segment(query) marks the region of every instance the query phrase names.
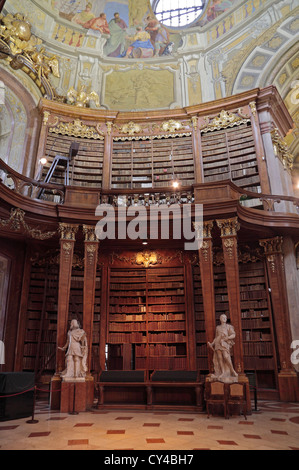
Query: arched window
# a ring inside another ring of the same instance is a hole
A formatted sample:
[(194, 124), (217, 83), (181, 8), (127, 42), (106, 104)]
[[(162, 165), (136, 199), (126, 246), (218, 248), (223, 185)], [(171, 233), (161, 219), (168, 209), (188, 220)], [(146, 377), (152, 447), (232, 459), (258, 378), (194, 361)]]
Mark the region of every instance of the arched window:
[(174, 28), (180, 28), (188, 26), (195, 22), (201, 15), (204, 9), (206, 4), (206, 0), (152, 0), (152, 7), (156, 17), (160, 22), (166, 26)]

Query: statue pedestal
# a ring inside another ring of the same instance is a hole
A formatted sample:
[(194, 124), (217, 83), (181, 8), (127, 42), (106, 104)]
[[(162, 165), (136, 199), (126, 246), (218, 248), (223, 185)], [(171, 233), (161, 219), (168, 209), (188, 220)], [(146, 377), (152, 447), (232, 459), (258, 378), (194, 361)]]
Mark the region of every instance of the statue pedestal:
[(88, 377), (86, 378), (75, 379), (71, 378), (62, 380), (61, 385), (60, 412), (64, 413), (77, 412), (82, 412), (86, 411), (91, 408), (93, 404), (94, 388), (94, 381), (92, 377)]

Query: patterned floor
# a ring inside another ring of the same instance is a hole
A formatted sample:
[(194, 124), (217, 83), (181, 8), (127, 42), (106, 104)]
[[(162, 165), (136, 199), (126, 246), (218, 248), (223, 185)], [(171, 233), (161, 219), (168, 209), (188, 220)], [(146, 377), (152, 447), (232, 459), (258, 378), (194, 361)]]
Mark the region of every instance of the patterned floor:
[(260, 401), (258, 405), (259, 411), (251, 413), (246, 422), (243, 417), (234, 416), (227, 420), (221, 417), (209, 417), (203, 413), (198, 414), (183, 412), (158, 412), (119, 410), (92, 411), (73, 415), (50, 411), (46, 402), (37, 402), (35, 418), (39, 422), (35, 424), (27, 424), (28, 418), (24, 419), (0, 422), (0, 450), (106, 450), (110, 451), (131, 450), (200, 450), (204, 449), (215, 450), (299, 450), (299, 403), (281, 403), (265, 401)]

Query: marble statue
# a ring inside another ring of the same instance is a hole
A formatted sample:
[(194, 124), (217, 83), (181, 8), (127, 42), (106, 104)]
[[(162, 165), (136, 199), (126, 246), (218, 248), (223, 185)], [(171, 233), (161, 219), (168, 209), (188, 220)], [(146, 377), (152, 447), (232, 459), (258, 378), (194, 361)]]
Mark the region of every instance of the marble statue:
[(216, 328), (216, 333), (215, 338), (212, 343), (208, 342), (208, 346), (214, 351), (213, 364), (214, 362), (214, 374), (211, 375), (211, 380), (217, 380), (226, 383), (231, 383), (238, 382), (238, 375), (234, 369), (231, 358), (231, 354), (230, 350), (234, 344), (235, 332), (233, 325), (227, 324), (227, 318), (225, 314), (220, 315), (220, 324)]
[(66, 351), (66, 368), (61, 374), (62, 379), (71, 379), (75, 380), (79, 378), (85, 378), (87, 371), (87, 354), (88, 350), (87, 345), (87, 340), (85, 331), (81, 329), (79, 324), (77, 320), (73, 319), (71, 322), (70, 328), (68, 332), (67, 342), (63, 348), (59, 347), (60, 350)]

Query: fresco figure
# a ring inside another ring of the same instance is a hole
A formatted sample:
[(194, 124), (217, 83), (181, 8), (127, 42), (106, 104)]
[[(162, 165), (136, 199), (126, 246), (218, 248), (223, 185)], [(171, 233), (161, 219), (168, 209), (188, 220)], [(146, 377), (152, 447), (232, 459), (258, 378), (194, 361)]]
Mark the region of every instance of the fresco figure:
[(108, 39), (104, 49), (105, 54), (110, 57), (120, 57), (124, 54), (126, 50), (127, 32), (127, 25), (124, 20), (121, 19), (119, 14), (120, 13), (116, 12), (113, 19), (109, 23), (110, 38)]
[(126, 52), (125, 56), (126, 58), (131, 57), (139, 58), (144, 56), (148, 57), (153, 56), (154, 52), (154, 47), (150, 40), (150, 35), (147, 31), (143, 31), (141, 27), (136, 27), (136, 33), (133, 38), (133, 44), (132, 42)]
[(150, 34), (151, 42), (154, 48), (155, 55), (162, 55), (166, 47), (169, 43), (169, 34), (166, 28), (161, 25), (157, 19), (149, 15), (146, 19), (146, 25), (145, 30)]
[(108, 23), (106, 18), (106, 14), (105, 13), (101, 13), (99, 17), (95, 18), (92, 19), (82, 25), (84, 28), (93, 30), (98, 31), (102, 34), (110, 34), (110, 31)]
[(86, 23), (91, 20), (95, 18), (95, 14), (91, 11), (92, 7), (92, 5), (91, 3), (87, 3), (85, 10), (84, 10), (80, 12), (76, 13), (72, 19), (72, 22), (83, 26)]

